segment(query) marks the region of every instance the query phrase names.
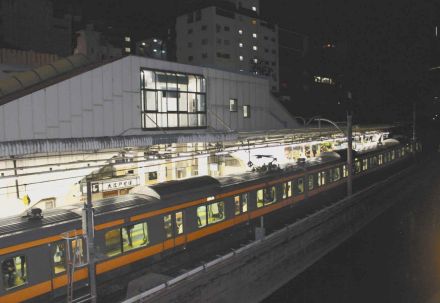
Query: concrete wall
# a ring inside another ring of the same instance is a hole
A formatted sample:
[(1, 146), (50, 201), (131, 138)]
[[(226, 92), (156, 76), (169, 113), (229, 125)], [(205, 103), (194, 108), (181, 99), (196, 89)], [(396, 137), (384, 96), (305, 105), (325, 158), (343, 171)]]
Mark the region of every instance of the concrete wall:
[[(140, 68), (147, 68), (205, 75), (207, 82), (208, 128), (223, 131), (229, 129), (239, 131), (293, 128), (298, 126), (282, 106), (270, 95), (268, 79), (249, 76), (212, 69), (134, 56), (128, 56), (39, 90), (0, 106), (0, 142), (8, 141), (38, 139), (93, 137), (129, 135), (145, 135), (163, 132), (161, 131), (141, 131), (140, 88)], [(239, 107), (239, 112), (229, 112), (229, 98), (237, 98)], [(243, 118), (242, 105), (250, 105), (251, 111), (250, 118)], [(196, 133), (196, 131), (180, 130), (176, 132)]]

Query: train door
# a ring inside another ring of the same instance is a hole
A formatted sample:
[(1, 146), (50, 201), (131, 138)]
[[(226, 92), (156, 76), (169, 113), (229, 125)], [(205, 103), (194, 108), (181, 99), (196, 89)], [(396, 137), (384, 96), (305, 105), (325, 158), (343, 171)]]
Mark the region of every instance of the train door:
[(165, 241), (164, 248), (166, 250), (172, 249), (175, 247), (186, 243), (186, 237), (184, 236), (185, 228), (184, 215), (183, 210), (175, 213), (164, 215), (163, 219), (164, 221), (165, 236), (167, 240)]

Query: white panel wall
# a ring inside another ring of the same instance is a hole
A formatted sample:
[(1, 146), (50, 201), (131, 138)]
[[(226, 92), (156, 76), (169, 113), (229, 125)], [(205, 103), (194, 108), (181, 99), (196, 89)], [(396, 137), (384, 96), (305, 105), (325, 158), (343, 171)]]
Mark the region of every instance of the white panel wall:
[[(207, 81), (208, 128), (226, 132), (225, 124), (234, 131), (275, 129), (284, 128), (283, 122), (288, 122), (288, 127), (296, 127), (296, 123), (278, 101), (273, 98), (269, 91), (269, 81), (266, 79), (218, 70), (139, 57), (129, 56), (47, 87), (0, 106), (0, 140), (4, 141), (55, 138), (68, 138), (155, 134), (163, 131), (141, 131), (140, 94), (140, 68), (148, 68), (204, 75)], [(238, 102), (238, 112), (229, 112), (229, 98), (235, 98)], [(250, 118), (243, 118), (243, 105), (250, 105)], [(182, 130), (179, 132), (196, 132), (193, 130)]]

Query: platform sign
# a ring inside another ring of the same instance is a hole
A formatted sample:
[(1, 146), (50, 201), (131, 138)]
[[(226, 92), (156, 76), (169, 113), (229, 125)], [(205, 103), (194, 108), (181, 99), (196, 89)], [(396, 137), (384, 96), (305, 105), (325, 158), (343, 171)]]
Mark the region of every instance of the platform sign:
[[(112, 191), (122, 189), (131, 188), (136, 186), (139, 185), (139, 180), (136, 176), (132, 178), (118, 179), (111, 179), (100, 181), (91, 182), (91, 185), (92, 193), (96, 193)], [(86, 186), (85, 185), (81, 187), (82, 194), (86, 194), (87, 192)]]

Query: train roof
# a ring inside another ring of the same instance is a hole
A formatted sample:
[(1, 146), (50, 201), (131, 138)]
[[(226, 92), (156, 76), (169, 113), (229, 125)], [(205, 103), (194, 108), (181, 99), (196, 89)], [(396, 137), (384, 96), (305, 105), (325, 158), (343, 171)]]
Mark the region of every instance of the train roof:
[[(206, 197), (208, 190), (211, 196), (218, 193), (223, 189), (239, 185), (245, 183), (250, 183), (263, 182), (267, 180), (273, 179), (274, 176), (281, 177), (285, 175), (307, 171), (313, 169), (317, 169), (321, 166), (340, 161), (340, 159), (333, 157), (317, 158), (296, 165), (288, 164), (283, 166), (279, 169), (263, 172), (251, 172), (223, 177), (215, 178), (208, 176), (203, 176), (180, 180), (170, 181), (146, 187), (139, 187), (133, 194), (105, 199), (93, 202), (95, 214), (95, 223), (100, 224), (106, 222), (108, 214), (115, 214), (127, 211), (134, 213), (141, 207), (143, 212), (171, 206), (195, 199)], [(73, 224), (74, 228), (81, 228), (81, 212), (83, 207), (82, 203), (69, 206), (44, 211), (42, 220), (31, 220), (25, 216), (16, 216), (0, 219), (0, 238), (23, 233), (27, 231), (31, 232), (36, 235), (41, 236), (41, 228), (48, 228), (52, 226), (66, 224)], [(7, 244), (2, 243), (1, 248)], [(143, 192), (139, 189), (143, 188)]]

